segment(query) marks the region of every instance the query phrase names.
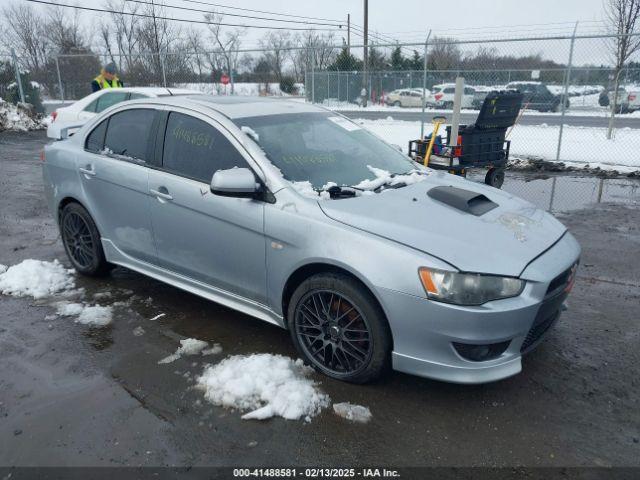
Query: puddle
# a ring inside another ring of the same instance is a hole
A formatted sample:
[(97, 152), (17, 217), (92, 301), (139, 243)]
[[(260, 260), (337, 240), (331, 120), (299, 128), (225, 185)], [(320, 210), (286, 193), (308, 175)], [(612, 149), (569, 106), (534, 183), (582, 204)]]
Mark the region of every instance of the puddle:
[[(624, 178), (600, 178), (592, 176), (583, 176), (563, 174), (548, 174), (542, 175), (538, 173), (512, 172), (507, 171), (502, 189), (528, 201), (540, 208), (554, 213), (565, 212), (582, 209), (591, 204), (608, 202), (635, 205), (640, 204), (640, 179)], [(469, 179), (483, 182), (483, 172), (474, 172), (469, 174)]]

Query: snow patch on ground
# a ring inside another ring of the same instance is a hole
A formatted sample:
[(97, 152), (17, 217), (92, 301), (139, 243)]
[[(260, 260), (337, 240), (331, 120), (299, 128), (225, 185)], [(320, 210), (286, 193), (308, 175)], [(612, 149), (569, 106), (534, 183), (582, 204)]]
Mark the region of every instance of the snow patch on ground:
[(32, 105), (20, 103), (16, 105), (7, 102), (0, 98), (0, 131), (8, 130), (23, 131), (35, 130), (44, 128), (45, 126), (34, 111)]
[(63, 302), (58, 302), (56, 309), (59, 316), (77, 316), (75, 322), (86, 325), (99, 326), (105, 326), (111, 323), (113, 316), (113, 310), (112, 306), (86, 305), (81, 303)]
[(221, 353), (222, 353), (223, 349), (221, 345), (217, 343), (215, 343), (211, 348), (203, 349), (201, 353), (206, 356), (207, 355), (217, 355)]
[(335, 414), (350, 421), (361, 423), (366, 423), (370, 421), (372, 417), (372, 415), (368, 407), (352, 404), (347, 402), (333, 403), (333, 410)]
[(180, 346), (175, 353), (164, 358), (159, 361), (158, 360), (158, 364), (165, 364), (170, 363), (180, 358), (184, 355), (194, 355), (200, 353), (208, 347), (208, 342), (196, 339), (190, 338), (186, 339), (180, 340)]
[(50, 262), (31, 259), (26, 259), (20, 263), (7, 268), (0, 274), (0, 292), (6, 295), (19, 296), (30, 296), (35, 299), (39, 299), (62, 292), (69, 291), (75, 287), (74, 279), (72, 274), (73, 270), (66, 269), (56, 260)]
[(301, 360), (294, 360), (280, 355), (264, 354), (230, 356), (216, 365), (207, 367), (201, 376), (197, 378), (197, 386), (204, 391), (204, 398), (215, 405), (249, 411), (240, 418), (245, 419), (264, 419), (277, 416), (292, 420), (303, 418), (308, 421), (331, 403), (329, 396), (321, 392), (314, 381), (309, 378), (312, 369), (305, 366)]

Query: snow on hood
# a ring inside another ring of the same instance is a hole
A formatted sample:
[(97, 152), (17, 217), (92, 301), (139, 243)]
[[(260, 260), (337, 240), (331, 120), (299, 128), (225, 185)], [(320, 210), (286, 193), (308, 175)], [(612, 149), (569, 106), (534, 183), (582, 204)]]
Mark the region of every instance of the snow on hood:
[[(370, 195), (374, 193), (373, 191), (383, 186), (394, 187), (400, 185), (409, 185), (420, 182), (426, 179), (432, 170), (417, 168), (405, 174), (392, 174), (391, 172), (368, 165), (367, 168), (375, 175), (375, 179), (366, 179), (352, 186), (357, 191), (354, 193), (358, 196), (365, 195)], [(296, 191), (305, 197), (326, 200), (331, 199), (328, 189), (335, 186), (339, 186), (339, 184), (332, 181), (328, 182), (320, 189), (315, 189), (310, 181), (290, 181), (290, 183)]]
[[(567, 229), (552, 216), (525, 201), (512, 196), (502, 191), (441, 173), (426, 176), (420, 183), (397, 189), (385, 190), (386, 193), (320, 203), (320, 207), (327, 216), (337, 221), (397, 242), (442, 259), (462, 271), (495, 274), (509, 276), (519, 276), (529, 262), (557, 242)], [(483, 194), (499, 206), (479, 216), (461, 211), (428, 196), (427, 192), (435, 186), (449, 185)]]

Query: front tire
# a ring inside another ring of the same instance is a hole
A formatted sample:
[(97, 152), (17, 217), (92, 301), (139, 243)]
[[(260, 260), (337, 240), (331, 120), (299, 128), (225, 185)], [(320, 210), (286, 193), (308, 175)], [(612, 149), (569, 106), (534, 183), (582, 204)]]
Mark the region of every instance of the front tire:
[(373, 296), (362, 284), (345, 275), (328, 273), (315, 275), (304, 281), (294, 292), (289, 303), (288, 312), (288, 325), (294, 345), (304, 361), (318, 371), (332, 378), (353, 383), (365, 383), (380, 377), (390, 367), (391, 334), (384, 314)]
[(102, 248), (100, 235), (94, 221), (86, 209), (77, 203), (69, 203), (61, 210), (59, 225), (65, 251), (75, 270), (84, 275), (91, 276), (102, 276), (107, 274), (113, 266), (107, 262)]

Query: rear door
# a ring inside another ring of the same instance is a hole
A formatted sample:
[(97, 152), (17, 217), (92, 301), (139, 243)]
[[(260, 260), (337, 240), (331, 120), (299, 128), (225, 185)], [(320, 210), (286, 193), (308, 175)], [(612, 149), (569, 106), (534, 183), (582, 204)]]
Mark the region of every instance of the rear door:
[(166, 124), (159, 133), (158, 148), (162, 160), (160, 169), (150, 171), (149, 188), (151, 195), (151, 216), (160, 265), (164, 268), (229, 292), (264, 303), (266, 296), (265, 245), (263, 226), (264, 202), (247, 198), (235, 198), (212, 195), (210, 191), (211, 178), (216, 170), (250, 166), (239, 149), (240, 145), (218, 124), (212, 124), (212, 120), (195, 112), (185, 110), (166, 112)]
[(150, 220), (148, 189), (149, 161), (153, 156), (157, 111), (150, 108), (136, 108), (117, 112), (104, 120), (91, 131), (85, 142), (85, 152), (80, 155), (78, 164), (79, 172), (87, 203), (87, 207), (95, 219), (103, 239), (110, 242), (124, 254), (136, 259), (153, 263), (156, 259)]

